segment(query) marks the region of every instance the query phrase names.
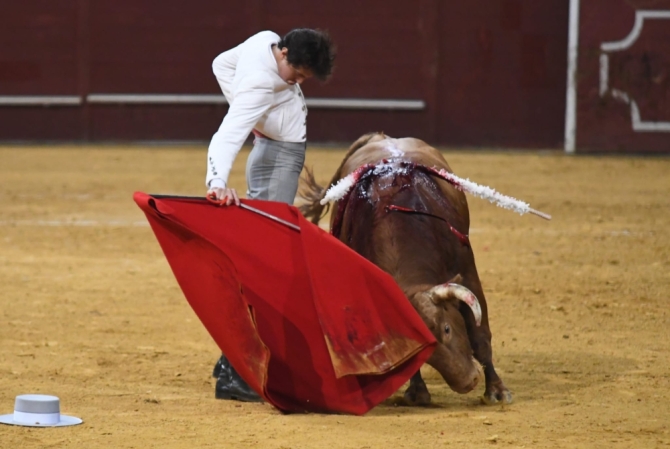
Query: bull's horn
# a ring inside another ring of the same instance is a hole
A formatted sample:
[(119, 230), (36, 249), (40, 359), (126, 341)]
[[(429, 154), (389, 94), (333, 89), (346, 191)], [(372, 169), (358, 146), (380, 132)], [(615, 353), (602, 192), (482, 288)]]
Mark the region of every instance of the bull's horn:
[(449, 298), (454, 298), (464, 302), (470, 307), (474, 315), (477, 327), (481, 324), (482, 314), (481, 307), (477, 298), (469, 289), (461, 285), (453, 283), (446, 283), (434, 287), (427, 291), (428, 296), (436, 305)]

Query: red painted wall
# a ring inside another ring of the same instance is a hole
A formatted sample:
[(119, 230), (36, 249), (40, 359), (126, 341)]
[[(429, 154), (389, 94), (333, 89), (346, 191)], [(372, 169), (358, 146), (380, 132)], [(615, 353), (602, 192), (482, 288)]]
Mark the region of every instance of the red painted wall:
[[(350, 142), (365, 132), (380, 130), (396, 136), (415, 136), (436, 144), (467, 146), (561, 147), (563, 140), (568, 6), (566, 0), (468, 0), (450, 1), (350, 0), (328, 1), (286, 0), (281, 2), (202, 0), (197, 2), (146, 0), (25, 0), (8, 4), (0, 20), (0, 95), (82, 95), (93, 93), (177, 93), (188, 94), (221, 93), (211, 71), (212, 58), (258, 31), (269, 28), (281, 34), (299, 26), (327, 28), (339, 47), (338, 66), (331, 81), (323, 85), (311, 80), (303, 86), (307, 97), (421, 99), (428, 105), (424, 111), (366, 111), (310, 109), (308, 129), (310, 140)], [(85, 103), (80, 106), (56, 107), (0, 107), (0, 140), (208, 140), (218, 127), (227, 108), (213, 105), (105, 105)]]
[[(582, 0), (581, 12), (578, 67), (577, 110), (577, 152), (670, 152), (670, 18), (644, 20), (639, 36), (625, 49), (613, 51), (603, 51), (602, 43), (623, 41), (634, 28), (636, 11), (664, 11), (670, 15), (670, 0)], [(634, 129), (630, 100), (635, 101), (642, 122), (666, 123), (667, 131), (643, 131)], [(606, 53), (609, 63), (607, 88), (601, 93), (601, 56)], [(629, 101), (623, 99), (620, 93), (625, 93)]]
[(526, 1), (522, 0), (470, 0), (455, 2), (441, 2), (441, 16), (446, 22), (440, 37), (438, 97), (439, 107), (439, 141), (460, 145), (472, 145), (554, 147), (562, 146), (564, 128), (568, 15), (567, 0)]

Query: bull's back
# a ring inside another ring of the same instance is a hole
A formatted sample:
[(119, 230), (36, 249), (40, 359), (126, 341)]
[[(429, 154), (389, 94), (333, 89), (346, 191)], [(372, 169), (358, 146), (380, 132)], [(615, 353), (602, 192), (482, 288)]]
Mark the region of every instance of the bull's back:
[(363, 165), (368, 164), (374, 164), (384, 159), (400, 158), (405, 160), (432, 167), (443, 168), (451, 172), (450, 167), (439, 151), (421, 140), (413, 138), (404, 138), (396, 139), (386, 136), (384, 139), (372, 141), (363, 146), (350, 156), (343, 166), (339, 177), (344, 177)]
[[(377, 164), (386, 159), (401, 159), (431, 168), (444, 169), (451, 173), (452, 171), (447, 162), (438, 150), (419, 139), (413, 138), (392, 138), (385, 135), (378, 135), (383, 138), (372, 139), (366, 144), (357, 149), (343, 164), (341, 169), (336, 178), (341, 179), (365, 164)], [(436, 180), (446, 198), (458, 209), (460, 214), (466, 217), (469, 223), (469, 212), (465, 195), (446, 181), (442, 180)]]

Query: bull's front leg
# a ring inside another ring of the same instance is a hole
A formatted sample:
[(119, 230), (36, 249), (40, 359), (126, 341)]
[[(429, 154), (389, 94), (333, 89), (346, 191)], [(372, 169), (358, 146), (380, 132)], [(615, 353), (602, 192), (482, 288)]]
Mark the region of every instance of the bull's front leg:
[(481, 327), (474, 326), (471, 328), (468, 322), (468, 331), (475, 358), (483, 366), (485, 377), (485, 391), (482, 400), (485, 404), (491, 405), (499, 403), (511, 403), (513, 399), (512, 393), (505, 385), (495, 370), (492, 360), (491, 335), (487, 321), (482, 320)]
[(412, 377), (410, 380), (410, 385), (404, 393), (404, 400), (410, 405), (428, 406), (431, 402), (431, 396), (422, 377), (419, 369)]
[(476, 325), (473, 314), (466, 305), (461, 305), (461, 313), (464, 317), (471, 346), (476, 360), (483, 366), (485, 377), (485, 391), (482, 399), (484, 403), (490, 405), (500, 403), (511, 403), (513, 399), (512, 393), (505, 385), (495, 370), (492, 359), (491, 334), (488, 319), (488, 311), (485, 297), (478, 281), (475, 283), (470, 283), (471, 287), (467, 287), (478, 297), (482, 312), (482, 318), (480, 326)]

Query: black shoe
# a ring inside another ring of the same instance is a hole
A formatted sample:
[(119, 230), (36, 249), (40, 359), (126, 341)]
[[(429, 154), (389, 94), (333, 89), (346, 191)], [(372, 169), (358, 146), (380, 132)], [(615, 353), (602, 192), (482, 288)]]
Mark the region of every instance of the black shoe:
[(215, 398), (220, 399), (237, 400), (247, 402), (263, 402), (263, 398), (248, 385), (234, 369), (226, 357), (222, 355), (215, 365), (213, 372), (213, 377), (217, 378), (215, 390)]
[(222, 353), (222, 355), (218, 361), (217, 361), (213, 370), (212, 377), (217, 378), (219, 378), (224, 367), (224, 364), (227, 368), (229, 365), (229, 363), (226, 357)]

